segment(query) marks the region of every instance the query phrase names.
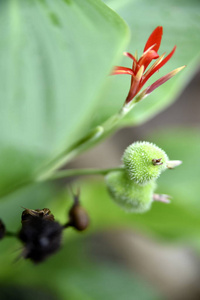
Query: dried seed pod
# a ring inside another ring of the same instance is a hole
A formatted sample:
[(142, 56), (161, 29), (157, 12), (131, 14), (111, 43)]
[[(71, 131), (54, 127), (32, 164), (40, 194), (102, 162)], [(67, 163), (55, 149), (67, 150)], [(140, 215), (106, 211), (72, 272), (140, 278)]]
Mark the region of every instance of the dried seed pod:
[(48, 220), (54, 221), (54, 217), (50, 210), (48, 208), (44, 208), (40, 210), (41, 209), (34, 209), (36, 210), (24, 208), (24, 212), (23, 210), (21, 219), (22, 223), (31, 219), (33, 218), (31, 217), (37, 217), (42, 218)]
[(24, 243), (24, 250), (22, 254), (24, 258), (30, 259), (36, 263), (43, 261), (50, 255), (56, 253), (60, 249), (61, 243), (63, 226), (61, 226), (58, 222), (54, 221), (54, 218), (49, 209), (35, 210), (25, 209), (22, 214), (22, 227), (20, 231), (18, 236), (20, 240)]
[(122, 208), (126, 211), (129, 212), (143, 213), (149, 210), (151, 206), (153, 199), (153, 193), (156, 187), (156, 185), (154, 181), (142, 186), (129, 179), (128, 174), (124, 171), (117, 171), (111, 172), (106, 176), (106, 182), (108, 190), (111, 195), (112, 199)]
[(69, 227), (70, 226), (75, 228), (76, 230), (81, 231), (86, 230), (89, 225), (90, 222), (88, 214), (85, 209), (81, 206), (79, 198), (79, 193), (80, 195), (79, 191), (76, 195), (73, 195), (74, 204), (73, 205), (70, 210), (68, 214), (69, 218), (69, 222), (65, 225), (65, 227)]
[(83, 231), (84, 230), (88, 227), (89, 223), (89, 218), (87, 213), (84, 208), (80, 205), (72, 205), (74, 206), (70, 209), (69, 214), (70, 222), (69, 220), (70, 226), (72, 226), (79, 231)]
[(157, 179), (161, 173), (167, 168), (168, 157), (164, 151), (155, 145), (151, 143), (147, 142), (135, 142), (128, 147), (125, 151), (122, 159), (123, 159), (124, 166), (127, 172), (129, 179), (133, 180), (136, 184), (144, 185), (148, 183), (153, 180)]

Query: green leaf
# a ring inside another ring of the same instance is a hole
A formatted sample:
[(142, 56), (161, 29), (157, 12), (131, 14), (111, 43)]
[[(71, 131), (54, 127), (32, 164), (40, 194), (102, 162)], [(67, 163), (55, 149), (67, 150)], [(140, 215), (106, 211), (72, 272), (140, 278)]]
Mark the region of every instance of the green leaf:
[(0, 195), (4, 195), (22, 185), (33, 181), (45, 166), (67, 148), (87, 133), (90, 126), (89, 121), (96, 110), (98, 100), (97, 96), (101, 90), (112, 67), (116, 62), (124, 48), (128, 38), (127, 26), (120, 17), (99, 0), (67, 0), (7, 0), (0, 3), (0, 125)]
[[(154, 74), (151, 79), (147, 83), (144, 88), (148, 86), (159, 78), (171, 71), (186, 64), (186, 68), (166, 83), (157, 89), (145, 99), (138, 103), (131, 113), (128, 114), (125, 119), (121, 122), (120, 126), (127, 126), (141, 124), (154, 116), (171, 104), (177, 97), (185, 87), (198, 67), (200, 60), (199, 42), (200, 22), (200, 2), (195, 0), (187, 1), (171, 0), (167, 1), (129, 0), (124, 1), (116, 0), (108, 0), (104, 2), (122, 16), (129, 26), (132, 34), (131, 41), (126, 51), (134, 54), (137, 49), (139, 58), (141, 55), (148, 37), (157, 26), (163, 26), (164, 30), (161, 46), (158, 52), (160, 55), (164, 53), (168, 54), (176, 44), (177, 47), (176, 52), (169, 62), (160, 70), (158, 74)], [(131, 79), (129, 75), (119, 75), (110, 77), (108, 81), (107, 92), (100, 98), (105, 100), (98, 103), (101, 114), (97, 113), (92, 124), (98, 124), (107, 119), (109, 115), (118, 111), (123, 104), (128, 93)], [(122, 59), (118, 65), (122, 66), (131, 67), (131, 60), (127, 57)]]

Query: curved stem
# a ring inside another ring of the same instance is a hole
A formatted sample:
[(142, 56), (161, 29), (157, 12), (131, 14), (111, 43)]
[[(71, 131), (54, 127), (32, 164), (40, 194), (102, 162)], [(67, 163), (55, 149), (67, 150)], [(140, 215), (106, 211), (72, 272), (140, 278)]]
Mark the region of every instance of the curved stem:
[[(41, 181), (48, 180), (54, 177), (54, 173), (56, 169), (57, 169), (71, 160), (91, 147), (97, 144), (111, 134), (117, 127), (119, 123), (123, 118), (125, 116), (130, 112), (135, 105), (135, 101), (132, 102), (124, 105), (118, 113), (111, 117), (99, 126), (98, 126), (72, 146), (62, 153), (47, 165), (44, 169), (42, 173), (38, 176), (37, 181)], [(78, 175), (83, 175), (81, 174), (70, 175), (73, 176)], [(55, 176), (57, 176), (58, 173), (55, 173)], [(96, 174), (95, 172), (90, 174)]]
[(105, 175), (109, 173), (110, 172), (115, 171), (119, 171), (123, 170), (124, 167), (123, 166), (121, 167), (105, 169), (71, 169), (63, 170), (55, 172), (50, 176), (47, 178), (41, 178), (37, 181), (42, 181), (53, 180), (61, 178), (66, 178), (74, 176), (91, 175)]

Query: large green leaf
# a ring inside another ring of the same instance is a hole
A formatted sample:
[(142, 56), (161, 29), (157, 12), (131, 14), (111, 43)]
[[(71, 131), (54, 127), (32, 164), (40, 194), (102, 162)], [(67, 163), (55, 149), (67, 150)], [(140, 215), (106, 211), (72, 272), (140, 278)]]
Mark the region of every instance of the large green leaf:
[(81, 137), (87, 133), (90, 120), (98, 101), (97, 97), (111, 68), (116, 62), (126, 43), (128, 34), (127, 27), (121, 18), (100, 1), (84, 0), (5, 0), (0, 2), (0, 122), (0, 195), (4, 194), (27, 182), (31, 182), (42, 167), (58, 155)]
[[(164, 29), (163, 37), (159, 53), (160, 55), (165, 52), (168, 54), (176, 44), (177, 49), (174, 55), (171, 59), (158, 73), (153, 75), (152, 79), (147, 82), (146, 86), (150, 85), (160, 77), (181, 66), (186, 65), (188, 66), (177, 75), (156, 90), (149, 96), (138, 104), (126, 117), (122, 122), (120, 126), (135, 125), (144, 122), (152, 117), (171, 104), (185, 87), (197, 68), (200, 62), (199, 40), (200, 26), (200, 2), (196, 0), (187, 1), (171, 0), (167, 1), (129, 0), (124, 1), (118, 0), (105, 0), (105, 3), (115, 10), (129, 25), (132, 35), (130, 44), (126, 50), (133, 54), (138, 50), (138, 55), (141, 55), (148, 37), (153, 30), (159, 25), (162, 25)], [(112, 113), (116, 113), (122, 105), (128, 93), (130, 85), (130, 75), (117, 75), (109, 78), (108, 81), (107, 91), (101, 99), (104, 99), (100, 103), (99, 110), (101, 114), (97, 113), (93, 122), (95, 124), (101, 123)], [(124, 66), (131, 67), (131, 60), (128, 58), (123, 58), (119, 65)]]

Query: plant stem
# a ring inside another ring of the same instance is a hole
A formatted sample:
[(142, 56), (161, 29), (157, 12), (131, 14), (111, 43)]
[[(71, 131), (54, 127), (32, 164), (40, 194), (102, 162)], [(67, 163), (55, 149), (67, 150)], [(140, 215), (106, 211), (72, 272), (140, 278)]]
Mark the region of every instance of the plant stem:
[(53, 180), (61, 178), (66, 178), (74, 176), (87, 175), (105, 175), (109, 173), (110, 172), (115, 171), (119, 171), (123, 170), (123, 166), (121, 166), (121, 167), (105, 169), (71, 169), (63, 170), (55, 172), (50, 176), (47, 178), (41, 178), (37, 181), (41, 181), (45, 180), (46, 181)]
[(7, 230), (5, 235), (8, 237), (17, 237), (17, 233), (12, 232), (8, 231)]
[[(136, 105), (133, 100), (131, 103), (124, 105), (118, 113), (111, 117), (106, 121), (99, 126), (94, 129), (88, 134), (62, 153), (55, 159), (50, 162), (42, 172), (38, 172), (41, 174), (37, 178), (38, 181), (42, 181), (47, 180), (54, 177), (55, 170), (62, 166), (88, 149), (92, 146), (97, 144), (111, 134), (117, 127), (119, 123), (132, 109)], [(66, 177), (75, 176), (75, 175), (70, 175)], [(96, 174), (95, 172), (90, 174)], [(87, 175), (86, 173), (82, 175)], [(100, 174), (102, 173), (97, 173)]]

